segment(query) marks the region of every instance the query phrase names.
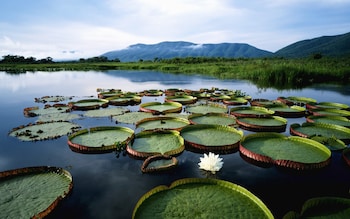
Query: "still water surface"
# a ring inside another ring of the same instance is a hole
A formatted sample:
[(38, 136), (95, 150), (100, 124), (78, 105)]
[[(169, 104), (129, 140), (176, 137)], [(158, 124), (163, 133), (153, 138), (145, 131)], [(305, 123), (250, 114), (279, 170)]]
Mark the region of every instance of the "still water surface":
[[(201, 88), (208, 88), (215, 87), (224, 89), (239, 90), (249, 95), (254, 99), (261, 98), (273, 100), (280, 96), (301, 96), (314, 98), (319, 102), (338, 102), (350, 105), (350, 86), (321, 85), (295, 90), (260, 89), (250, 82), (239, 80), (221, 80), (200, 76), (191, 76), (179, 74), (167, 74), (159, 72), (141, 71), (74, 72), (70, 71), (60, 72), (31, 72), (15, 75), (0, 72), (0, 116), (1, 120), (0, 131), (1, 136), (0, 147), (0, 171), (4, 171), (17, 168), (45, 165), (63, 167), (72, 173), (74, 186), (72, 194), (66, 199), (47, 218), (101, 218), (105, 219), (114, 218), (130, 218), (134, 207), (139, 198), (149, 190), (159, 185), (168, 185), (175, 180), (188, 177), (210, 177), (204, 172), (198, 169), (198, 163), (203, 155), (186, 151), (178, 157), (179, 165), (174, 171), (156, 174), (142, 174), (141, 169), (142, 161), (133, 159), (126, 154), (109, 153), (105, 154), (82, 154), (71, 151), (67, 144), (67, 135), (55, 140), (32, 142), (22, 142), (15, 138), (8, 136), (8, 132), (13, 128), (36, 121), (37, 117), (31, 118), (24, 117), (23, 112), (24, 107), (38, 106), (42, 109), (43, 103), (34, 103), (34, 98), (59, 95), (83, 98), (92, 96), (97, 97), (96, 88), (113, 88), (125, 91), (140, 91), (152, 89), (161, 89), (176, 88), (197, 90)], [(318, 171), (303, 173), (288, 172), (274, 167), (265, 168), (256, 166), (242, 159), (238, 151), (232, 154), (222, 155), (224, 163), (223, 168), (214, 177), (241, 185), (249, 190), (261, 199), (270, 209), (276, 218), (280, 218), (289, 210), (298, 210), (306, 199), (318, 196), (332, 196), (349, 197), (350, 179), (350, 168), (342, 161), (340, 152), (332, 152), (332, 161), (330, 166)], [(115, 126), (116, 122), (108, 118), (82, 118), (72, 121), (86, 128), (97, 126)], [(288, 124), (305, 122), (305, 118), (288, 119)], [(147, 101), (159, 101), (162, 99), (151, 97)], [(288, 127), (284, 134), (289, 135)]]

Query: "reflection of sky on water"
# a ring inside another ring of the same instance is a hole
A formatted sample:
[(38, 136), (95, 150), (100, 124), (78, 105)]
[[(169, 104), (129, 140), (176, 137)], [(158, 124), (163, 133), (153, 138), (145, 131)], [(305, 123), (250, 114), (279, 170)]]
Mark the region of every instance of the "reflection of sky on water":
[[(174, 172), (155, 174), (142, 174), (140, 169), (142, 161), (121, 155), (117, 159), (114, 153), (91, 155), (82, 154), (71, 151), (67, 144), (67, 136), (55, 140), (34, 142), (20, 142), (16, 139), (8, 136), (9, 130), (20, 125), (35, 122), (36, 118), (27, 118), (23, 116), (23, 108), (31, 106), (43, 106), (43, 103), (34, 103), (34, 98), (48, 95), (81, 96), (97, 96), (96, 88), (113, 88), (125, 91), (139, 91), (151, 89), (181, 88), (194, 90), (215, 87), (225, 89), (240, 90), (255, 98), (275, 99), (279, 96), (304, 96), (313, 98), (319, 101), (338, 102), (350, 105), (350, 99), (348, 93), (349, 87), (325, 86), (317, 86), (306, 89), (278, 91), (274, 89), (259, 89), (249, 82), (237, 80), (219, 80), (206, 77), (143, 71), (73, 72), (64, 71), (60, 72), (41, 72), (12, 75), (0, 72), (0, 82), (1, 118), (0, 133), (1, 137), (0, 154), (0, 171), (28, 166), (47, 165), (67, 168), (73, 175), (74, 186), (73, 193), (58, 209), (51, 214), (49, 218), (130, 218), (134, 205), (143, 194), (158, 185), (169, 185), (177, 179), (189, 177), (213, 177), (200, 171), (198, 167), (198, 163), (203, 154), (186, 151), (178, 157), (179, 165)], [(306, 195), (319, 194), (319, 190), (325, 193), (343, 193), (344, 184), (350, 180), (349, 175), (343, 175), (349, 170), (342, 161), (338, 152), (333, 158), (330, 168), (311, 175), (291, 175), (273, 167), (269, 168), (263, 168), (248, 163), (240, 157), (239, 151), (233, 154), (222, 155), (224, 163), (223, 168), (214, 177), (242, 185), (269, 202), (269, 206), (281, 216), (284, 211), (291, 210), (290, 206), (296, 206), (297, 202), (305, 198), (302, 194), (307, 191)], [(85, 118), (73, 121), (84, 127), (116, 125), (110, 118)], [(303, 123), (304, 118), (288, 119), (289, 123)], [(162, 98), (148, 97), (149, 101)], [(289, 135), (288, 127), (283, 134)], [(348, 194), (348, 185), (344, 195)], [(133, 109), (138, 110), (136, 105)]]

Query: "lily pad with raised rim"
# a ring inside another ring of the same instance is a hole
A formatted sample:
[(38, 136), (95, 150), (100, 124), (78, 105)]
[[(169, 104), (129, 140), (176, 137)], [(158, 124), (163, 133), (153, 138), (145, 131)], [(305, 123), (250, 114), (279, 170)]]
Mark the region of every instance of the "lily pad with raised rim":
[(108, 107), (108, 100), (104, 99), (84, 99), (74, 102), (69, 102), (68, 104), (71, 109), (76, 110), (90, 110), (95, 109), (104, 108)]
[(225, 125), (232, 126), (236, 125), (236, 119), (233, 115), (229, 115), (225, 113), (208, 113), (206, 114), (193, 114), (188, 116), (189, 121), (193, 124), (206, 124)]
[(345, 128), (347, 127), (332, 124), (320, 123), (304, 123), (301, 125), (296, 123), (290, 125), (290, 132), (291, 134), (307, 138), (314, 136), (321, 136), (329, 138), (336, 138), (342, 140), (345, 144), (349, 144), (350, 142), (350, 128)]
[(117, 123), (124, 123), (131, 124), (135, 124), (139, 121), (143, 119), (148, 118), (155, 117), (152, 113), (144, 112), (127, 112), (125, 113), (120, 115), (112, 116), (112, 119), (116, 120)]
[(239, 107), (231, 108), (229, 113), (237, 117), (254, 117), (252, 118), (261, 117), (269, 117), (273, 115), (274, 113), (275, 112), (264, 107), (252, 106), (249, 106), (245, 107)]
[(55, 167), (40, 166), (42, 167), (30, 167), (0, 172), (0, 218), (42, 218), (48, 215), (70, 192), (73, 186), (71, 173), (61, 168)]
[(172, 130), (179, 130), (185, 126), (190, 124), (190, 123), (187, 119), (175, 117), (159, 116), (161, 117), (158, 117), (146, 118), (136, 123), (136, 127), (141, 129), (144, 130), (153, 130), (157, 129)]
[(74, 133), (68, 137), (68, 144), (73, 151), (85, 153), (98, 153), (109, 152), (114, 150), (118, 150), (122, 145), (126, 145), (134, 136), (134, 131), (131, 129), (126, 127), (112, 126), (102, 126), (98, 127), (95, 127), (87, 129), (84, 129)]
[(154, 219), (163, 218), (234, 218), (257, 219), (268, 218), (272, 219), (274, 216), (264, 203), (255, 195), (245, 188), (236, 184), (227, 181), (215, 179), (188, 178), (175, 181), (168, 187), (163, 185), (154, 188), (142, 196), (137, 203), (134, 209), (132, 219), (143, 218), (150, 218)]
[(224, 104), (229, 105), (246, 105), (248, 104), (248, 100), (246, 98), (240, 97), (231, 97), (228, 99), (224, 99), (222, 100)]
[(193, 96), (187, 95), (180, 95), (176, 96), (166, 96), (165, 99), (166, 102), (177, 102), (183, 104), (192, 104), (196, 102), (197, 100), (197, 98)]
[(297, 118), (304, 117), (306, 114), (306, 110), (304, 107), (296, 106), (297, 105), (289, 106), (286, 105), (282, 106), (278, 106), (277, 104), (275, 105), (268, 105), (265, 107), (275, 112), (274, 115), (283, 117), (288, 118)]
[(53, 105), (45, 105), (45, 107), (44, 108), (40, 108), (36, 106), (34, 107), (26, 107), (23, 111), (24, 115), (27, 117), (35, 117), (37, 116), (50, 114), (65, 113), (70, 112), (70, 108), (68, 105), (64, 104), (55, 104)]
[(289, 219), (312, 218), (324, 218), (341, 219), (350, 218), (350, 199), (346, 198), (338, 197), (329, 197), (317, 197), (309, 199), (304, 203), (301, 209), (301, 212), (291, 211), (284, 215), (283, 219)]
[(168, 113), (181, 112), (182, 110), (182, 104), (177, 102), (166, 102), (162, 103), (158, 102), (148, 102), (140, 105), (140, 111), (147, 112), (154, 114), (164, 114)]
[(322, 108), (325, 109), (337, 109), (346, 110), (350, 109), (349, 105), (341, 103), (333, 102), (321, 102), (317, 103), (312, 103), (306, 104), (306, 108), (309, 109), (318, 109)]
[(130, 111), (129, 109), (121, 107), (117, 107), (113, 108), (103, 109), (90, 110), (86, 111), (83, 115), (87, 117), (104, 117), (120, 115), (126, 113)]
[(145, 159), (141, 168), (141, 171), (144, 173), (151, 173), (169, 170), (175, 168), (178, 164), (178, 160), (174, 157), (167, 155), (153, 155), (155, 156), (151, 156)]
[(140, 103), (141, 103), (141, 97), (136, 95), (120, 95), (118, 96), (114, 96), (106, 98), (107, 101), (108, 99), (108, 103), (109, 105), (120, 106), (136, 105)]
[(341, 116), (308, 116), (306, 119), (307, 122), (311, 122), (324, 123), (329, 124), (340, 125), (345, 127), (350, 128), (350, 121), (348, 118)]
[(282, 134), (276, 133), (264, 133), (251, 134), (243, 137), (239, 149), (241, 154), (255, 161), (271, 164), (287, 168), (299, 170), (308, 170), (322, 168), (326, 166), (330, 163), (331, 151), (324, 145), (316, 141), (309, 139), (296, 136), (290, 136), (288, 137)]
[(208, 151), (222, 153), (229, 153), (234, 151), (238, 148), (240, 140), (243, 136), (243, 132), (234, 128), (230, 126), (219, 125), (209, 124), (194, 124), (196, 125), (191, 125), (184, 127), (181, 131), (181, 135), (184, 139), (186, 144), (187, 145), (196, 149), (205, 151), (206, 152)]
[(272, 132), (272, 131), (277, 132), (284, 132), (286, 129), (287, 124), (287, 120), (285, 118), (277, 116), (272, 116), (270, 117), (257, 118), (245, 117), (238, 117), (237, 120), (237, 124), (242, 128), (251, 131), (261, 132), (265, 131)]
[(227, 106), (222, 104), (209, 103), (207, 104), (199, 104), (189, 105), (185, 107), (185, 111), (189, 113), (196, 113), (200, 114), (213, 113), (226, 113), (228, 112), (228, 108)]
[(350, 111), (346, 110), (335, 109), (319, 108), (317, 109), (315, 109), (309, 110), (312, 115), (317, 116), (335, 116), (342, 116), (347, 118), (350, 119)]
[(175, 130), (157, 130), (153, 131), (143, 131), (135, 135), (135, 138), (127, 145), (126, 149), (128, 153), (137, 158), (141, 158), (141, 159), (149, 157), (155, 155), (168, 155), (175, 156), (181, 154), (185, 149), (184, 145), (184, 141), (179, 132)]
[(25, 126), (20, 126), (12, 129), (9, 134), (10, 136), (18, 138), (19, 140), (26, 141), (34, 141), (54, 139), (58, 138), (65, 135), (69, 135), (69, 134), (74, 132), (80, 128), (80, 126), (66, 121), (58, 121), (54, 122), (38, 122), (34, 124), (29, 124)]
[(317, 100), (313, 99), (313, 98), (298, 96), (291, 96), (287, 97), (278, 97), (277, 100), (288, 105), (296, 105), (303, 106), (309, 103), (317, 103)]

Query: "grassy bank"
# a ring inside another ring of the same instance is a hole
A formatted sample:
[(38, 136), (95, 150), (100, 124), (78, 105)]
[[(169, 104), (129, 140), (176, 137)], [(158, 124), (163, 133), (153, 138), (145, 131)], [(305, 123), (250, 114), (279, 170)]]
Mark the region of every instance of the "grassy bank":
[(0, 71), (5, 71), (13, 74), (29, 71), (60, 71), (64, 70), (77, 71), (83, 71), (96, 70), (100, 71), (109, 70), (154, 70), (172, 73), (201, 74), (215, 77), (221, 79), (242, 79), (249, 80), (261, 87), (292, 88), (304, 87), (313, 83), (332, 82), (345, 84), (350, 82), (350, 58), (327, 58), (315, 59), (311, 58), (299, 59), (284, 59), (280, 58), (260, 59), (234, 59), (212, 58), (199, 58), (192, 57), (188, 58), (178, 58), (163, 60), (159, 60), (155, 62), (151, 61), (127, 62), (60, 62), (45, 64), (0, 64)]

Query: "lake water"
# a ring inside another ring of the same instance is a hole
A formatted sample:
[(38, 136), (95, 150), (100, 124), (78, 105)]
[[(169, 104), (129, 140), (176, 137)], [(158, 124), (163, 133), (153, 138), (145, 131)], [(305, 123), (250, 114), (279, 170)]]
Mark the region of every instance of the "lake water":
[[(261, 98), (273, 100), (280, 96), (300, 96), (313, 98), (320, 102), (337, 102), (350, 105), (350, 86), (330, 85), (325, 84), (296, 90), (290, 90), (260, 89), (248, 81), (236, 80), (219, 80), (207, 77), (146, 71), (117, 71), (97, 72), (93, 71), (83, 72), (62, 71), (60, 72), (29, 72), (22, 74), (8, 74), (4, 72), (0, 72), (1, 123), (0, 128), (1, 139), (0, 144), (0, 171), (33, 166), (56, 166), (65, 168), (72, 174), (74, 186), (71, 194), (47, 218), (101, 218), (105, 219), (114, 218), (131, 218), (133, 208), (141, 196), (151, 189), (159, 185), (168, 185), (178, 179), (190, 177), (209, 177), (206, 173), (198, 169), (198, 163), (203, 154), (186, 151), (178, 157), (179, 165), (174, 171), (156, 174), (143, 174), (140, 169), (142, 164), (142, 160), (136, 160), (125, 154), (108, 153), (104, 154), (83, 154), (74, 152), (67, 146), (67, 136), (52, 140), (33, 142), (23, 142), (7, 135), (12, 128), (37, 121), (37, 117), (28, 118), (23, 115), (23, 108), (35, 106), (43, 107), (43, 103), (35, 103), (34, 98), (45, 96), (73, 96), (83, 98), (92, 96), (97, 97), (97, 88), (111, 88), (134, 92), (152, 89), (161, 89), (176, 88), (197, 90), (201, 88), (210, 88), (214, 87), (233, 90), (240, 90), (249, 95), (254, 99)], [(248, 189), (263, 201), (269, 208), (276, 218), (281, 218), (287, 211), (294, 210), (298, 211), (306, 199), (319, 196), (330, 196), (349, 197), (350, 179), (350, 169), (341, 158), (341, 152), (332, 152), (332, 160), (329, 166), (318, 171), (303, 173), (290, 172), (274, 167), (263, 168), (252, 164), (246, 161), (237, 153), (222, 155), (224, 163), (223, 168), (214, 176), (240, 185)], [(116, 122), (108, 118), (82, 118), (73, 121), (84, 128), (107, 125), (114, 126)], [(305, 122), (305, 118), (288, 119), (288, 124)], [(162, 100), (153, 97), (147, 101)], [(289, 126), (284, 134), (289, 135)]]

